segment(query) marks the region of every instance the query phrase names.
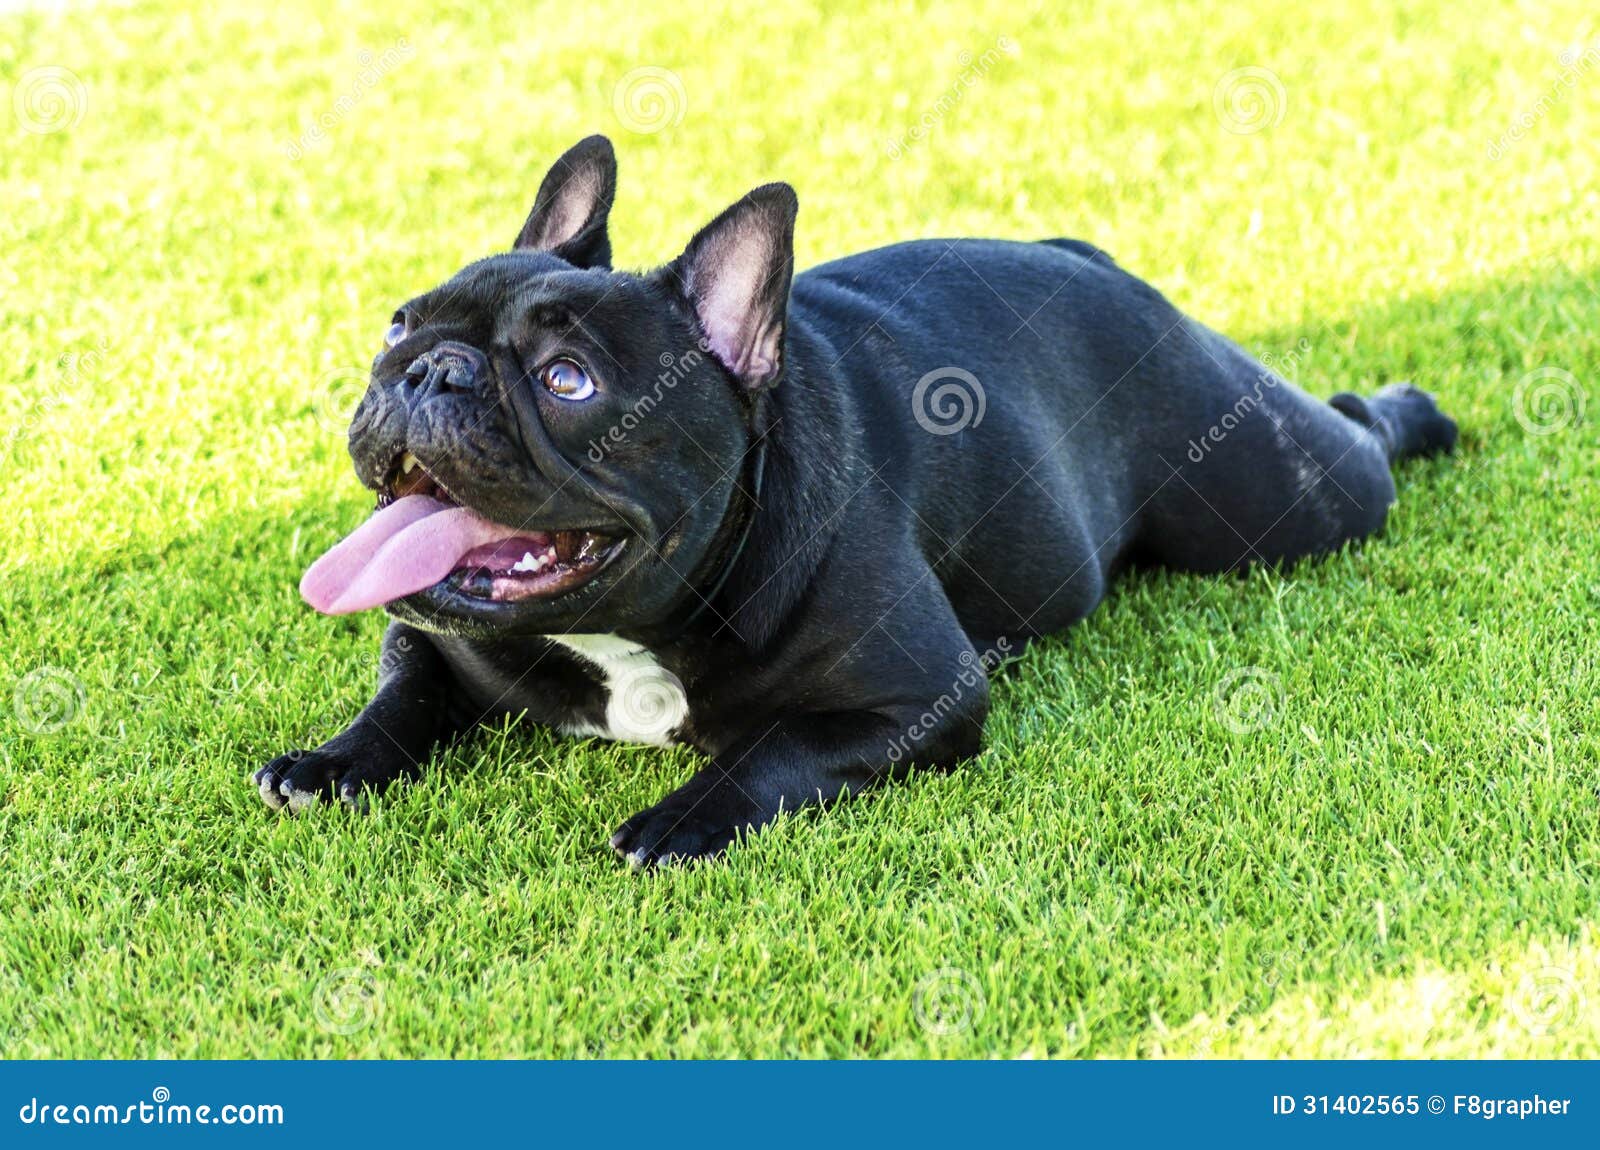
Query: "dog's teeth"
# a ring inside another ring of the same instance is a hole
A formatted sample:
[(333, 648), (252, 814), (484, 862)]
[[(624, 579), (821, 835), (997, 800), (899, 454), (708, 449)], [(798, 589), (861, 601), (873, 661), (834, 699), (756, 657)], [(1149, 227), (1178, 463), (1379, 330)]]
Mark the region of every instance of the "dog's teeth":
[(540, 565), (531, 552), (525, 552), (524, 556), (515, 565), (510, 568), (511, 572), (516, 573), (523, 573), (537, 570)]
[(419, 462), (414, 455), (407, 453), (402, 460), (402, 474), (409, 474), (419, 466)]

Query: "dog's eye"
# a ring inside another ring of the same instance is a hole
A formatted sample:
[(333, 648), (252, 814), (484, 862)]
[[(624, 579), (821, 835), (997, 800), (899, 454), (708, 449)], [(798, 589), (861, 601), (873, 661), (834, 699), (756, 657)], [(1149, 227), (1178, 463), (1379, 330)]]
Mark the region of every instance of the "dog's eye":
[(547, 390), (563, 400), (577, 401), (589, 398), (595, 392), (595, 385), (583, 368), (570, 359), (561, 358), (553, 361), (542, 368), (539, 374), (540, 381)]
[(386, 348), (392, 348), (407, 335), (407, 326), (404, 313), (397, 312), (392, 321), (391, 325), (384, 334), (384, 343)]

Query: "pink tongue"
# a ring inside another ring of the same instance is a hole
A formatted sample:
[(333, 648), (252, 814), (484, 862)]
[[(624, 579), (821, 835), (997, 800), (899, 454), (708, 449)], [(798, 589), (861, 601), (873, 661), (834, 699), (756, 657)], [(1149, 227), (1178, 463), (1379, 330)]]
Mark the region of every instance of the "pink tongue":
[(310, 566), (299, 585), (303, 598), (319, 612), (336, 616), (378, 606), (428, 588), (448, 576), (470, 550), (518, 535), (516, 530), (479, 517), (466, 509), (416, 494), (401, 498), (379, 511)]

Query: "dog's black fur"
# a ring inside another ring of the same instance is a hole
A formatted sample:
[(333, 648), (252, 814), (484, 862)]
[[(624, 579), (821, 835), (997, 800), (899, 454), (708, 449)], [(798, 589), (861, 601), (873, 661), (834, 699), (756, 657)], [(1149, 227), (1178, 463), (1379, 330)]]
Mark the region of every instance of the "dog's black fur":
[[(491, 603), (445, 583), (392, 604), (378, 693), (347, 730), (317, 750), (282, 756), (254, 775), (273, 807), (329, 796), (359, 805), (363, 792), (415, 774), (440, 741), (511, 714), (569, 731), (604, 728), (613, 702), (601, 666), (545, 635), (610, 633), (645, 649), (683, 688), (689, 711), (672, 735), (710, 760), (685, 786), (623, 823), (611, 845), (637, 865), (711, 855), (782, 810), (831, 800), (918, 766), (946, 768), (978, 750), (995, 661), (1088, 615), (1118, 572), (1137, 562), (1215, 573), (1321, 554), (1378, 530), (1395, 495), (1389, 468), (1398, 458), (1452, 448), (1456, 429), (1424, 392), (1402, 385), (1321, 402), (1280, 378), (1223, 337), (1189, 319), (1098, 249), (1075, 241), (923, 240), (822, 264), (791, 281), (795, 193), (782, 183), (756, 189), (700, 232), (677, 262), (646, 275), (611, 271), (606, 222), (616, 183), (611, 145), (597, 136), (574, 147), (548, 175), (515, 250), (475, 264), (401, 309), (406, 336), (378, 358), (349, 440), (360, 478), (375, 489), (406, 449), (460, 502), (496, 522), (625, 531), (622, 556), (590, 582), (555, 599)], [(534, 376), (558, 352), (588, 366), (599, 390), (583, 404), (555, 399)], [(444, 342), (477, 351), (466, 386), (417, 388), (415, 367)]]

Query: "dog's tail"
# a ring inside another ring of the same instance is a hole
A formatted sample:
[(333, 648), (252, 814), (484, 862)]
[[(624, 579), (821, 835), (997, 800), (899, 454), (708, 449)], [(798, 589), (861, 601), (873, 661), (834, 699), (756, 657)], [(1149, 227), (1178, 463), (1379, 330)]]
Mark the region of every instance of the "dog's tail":
[(1373, 431), (1384, 444), (1390, 463), (1407, 458), (1452, 452), (1457, 441), (1458, 431), (1456, 423), (1442, 412), (1431, 394), (1408, 383), (1396, 383), (1384, 386), (1372, 397), (1362, 397), (1349, 392), (1336, 394), (1328, 401), (1330, 405), (1355, 422)]

